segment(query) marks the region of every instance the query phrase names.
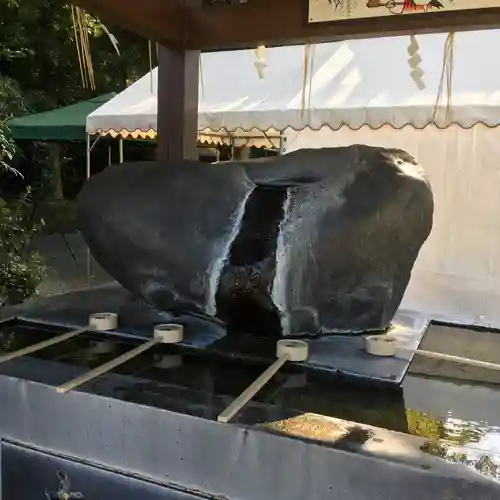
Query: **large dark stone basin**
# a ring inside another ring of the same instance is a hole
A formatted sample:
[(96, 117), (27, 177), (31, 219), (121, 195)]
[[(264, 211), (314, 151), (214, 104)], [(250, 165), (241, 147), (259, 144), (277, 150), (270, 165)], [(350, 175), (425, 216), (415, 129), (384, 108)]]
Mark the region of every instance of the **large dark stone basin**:
[(210, 165), (191, 161), (172, 163), (135, 163), (112, 166), (90, 180), (80, 194), (78, 211), (81, 230), (95, 258), (103, 268), (126, 288), (153, 308), (178, 315), (186, 312), (220, 320), (231, 330), (269, 336), (339, 333), (354, 333), (386, 329), (396, 313), (408, 283), (414, 262), (432, 227), (433, 200), (431, 190), (422, 170), (411, 156), (403, 151), (363, 146), (298, 151), (273, 159)]

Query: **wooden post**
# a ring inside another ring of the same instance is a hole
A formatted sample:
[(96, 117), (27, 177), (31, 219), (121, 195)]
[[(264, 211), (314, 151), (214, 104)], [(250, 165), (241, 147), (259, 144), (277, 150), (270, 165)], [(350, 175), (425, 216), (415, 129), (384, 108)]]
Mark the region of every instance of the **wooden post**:
[(197, 144), (199, 67), (200, 51), (186, 51), (160, 46), (158, 53), (158, 106), (157, 125), (158, 129), (157, 150), (157, 161), (171, 161), (183, 159), (198, 159)]
[(64, 196), (63, 192), (63, 188), (61, 168), (61, 153), (60, 144), (53, 142), (48, 142), (47, 145), (49, 159), (48, 163), (51, 170), (51, 177), (50, 181), (51, 185), (51, 196), (52, 200), (63, 200)]

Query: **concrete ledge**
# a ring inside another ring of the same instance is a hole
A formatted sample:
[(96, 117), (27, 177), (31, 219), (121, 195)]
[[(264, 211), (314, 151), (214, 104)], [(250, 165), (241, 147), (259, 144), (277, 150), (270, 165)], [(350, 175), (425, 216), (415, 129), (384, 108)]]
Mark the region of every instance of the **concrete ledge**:
[[(405, 463), (389, 457), (383, 458), (372, 448), (372, 456), (336, 448), (298, 438), (293, 439), (252, 428), (223, 424), (204, 419), (80, 392), (58, 394), (53, 387), (0, 375), (0, 400), (2, 404), (0, 415), (0, 437), (99, 464), (121, 471), (130, 471), (161, 483), (203, 492), (207, 496), (220, 495), (248, 500), (301, 500), (305, 498), (347, 500), (412, 500), (449, 498), (495, 500), (500, 497), (500, 485), (464, 468), (443, 463), (422, 467), (421, 456), (415, 459), (410, 456)], [(373, 446), (383, 446), (381, 442), (374, 441)]]
[[(421, 349), (443, 353), (500, 364), (500, 334), (492, 331), (449, 325), (443, 325), (431, 324), (428, 329), (420, 347)], [(426, 358), (416, 355), (413, 360), (409, 372), (413, 374), (478, 382), (481, 383), (500, 384), (500, 371), (496, 371), (463, 365), (446, 361)]]

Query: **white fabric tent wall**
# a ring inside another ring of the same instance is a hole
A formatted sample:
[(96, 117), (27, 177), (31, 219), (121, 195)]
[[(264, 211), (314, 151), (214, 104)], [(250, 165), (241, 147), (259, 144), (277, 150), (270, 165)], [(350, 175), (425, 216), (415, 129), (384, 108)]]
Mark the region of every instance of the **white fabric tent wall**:
[(432, 125), (420, 130), (410, 126), (397, 130), (389, 126), (374, 130), (367, 126), (354, 131), (345, 126), (336, 132), (326, 127), (318, 131), (306, 130), (300, 132), (286, 131), (286, 147), (288, 152), (298, 149), (341, 146), (364, 144), (404, 149), (415, 156), (428, 173), (435, 199), (434, 225), (430, 236), (419, 254), (402, 306), (411, 309), (427, 313), (433, 318), (456, 323), (500, 327), (500, 162), (500, 128), (489, 128), (479, 124), (467, 130), (456, 125), (441, 130)]

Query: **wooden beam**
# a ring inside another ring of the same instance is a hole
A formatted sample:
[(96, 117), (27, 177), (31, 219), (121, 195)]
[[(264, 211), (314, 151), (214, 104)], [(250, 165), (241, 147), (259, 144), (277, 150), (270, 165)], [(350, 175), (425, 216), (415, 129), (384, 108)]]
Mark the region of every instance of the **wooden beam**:
[(75, 0), (76, 3), (90, 12), (166, 46), (205, 50), (219, 50), (254, 47), (260, 44), (269, 46), (336, 41), (352, 38), (365, 38), (381, 36), (496, 28), (500, 27), (500, 8), (467, 10), (392, 16), (325, 23), (308, 23), (308, 0), (249, 0), (243, 3), (221, 4), (202, 8), (199, 1), (189, 0), (190, 7), (181, 6), (181, 0), (82, 0)]
[(162, 161), (172, 161), (184, 159), (198, 159), (197, 140), (199, 65), (199, 51), (186, 51), (160, 46), (158, 57), (158, 102), (157, 125), (158, 129), (157, 148), (157, 160)]
[(186, 42), (187, 46), (205, 51), (255, 47), (260, 44), (269, 46), (278, 45), (288, 45), (309, 42), (315, 43), (348, 39), (419, 33), (441, 32), (491, 28), (500, 27), (500, 8), (403, 15), (324, 23), (308, 23), (308, 0), (250, 0), (246, 3), (229, 5), (216, 5), (211, 7), (186, 9)]
[(173, 0), (73, 0), (75, 4), (83, 8), (92, 14), (121, 27), (134, 32), (148, 39), (156, 41), (164, 46), (180, 47), (184, 46), (184, 8)]

